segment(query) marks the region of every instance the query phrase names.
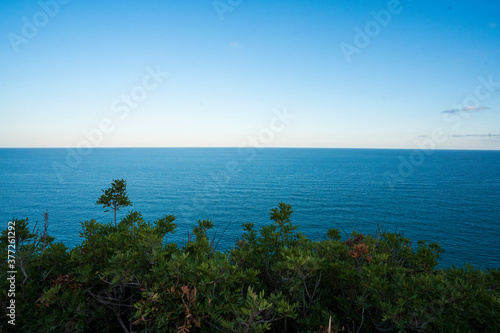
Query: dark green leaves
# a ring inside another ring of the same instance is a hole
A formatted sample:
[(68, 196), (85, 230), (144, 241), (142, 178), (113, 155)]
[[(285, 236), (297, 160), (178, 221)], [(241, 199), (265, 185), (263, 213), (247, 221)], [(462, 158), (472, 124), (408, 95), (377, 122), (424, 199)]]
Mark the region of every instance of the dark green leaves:
[[(16, 292), (19, 332), (117, 332), (121, 331), (146, 332), (369, 332), (377, 331), (434, 332), (500, 331), (500, 273), (498, 269), (480, 271), (468, 266), (457, 268), (437, 269), (436, 264), (442, 251), (437, 243), (418, 242), (414, 244), (407, 238), (395, 233), (378, 233), (374, 236), (353, 233), (342, 241), (338, 229), (329, 229), (322, 240), (312, 241), (298, 231), (298, 225), (292, 223), (292, 206), (281, 203), (270, 211), (271, 223), (258, 228), (251, 222), (244, 223), (241, 236), (232, 250), (224, 252), (216, 250), (214, 223), (211, 219), (199, 220), (187, 237), (187, 242), (181, 247), (168, 242), (167, 235), (176, 229), (174, 215), (166, 215), (155, 221), (146, 221), (139, 211), (131, 211), (116, 225), (89, 220), (82, 223), (81, 244), (70, 250), (60, 243), (55, 245), (50, 236), (41, 237), (36, 230), (30, 231), (26, 220), (15, 220), (19, 247), (16, 257), (28, 277)], [(124, 180), (116, 180), (97, 202), (114, 210), (129, 204)], [(7, 258), (7, 230), (2, 232), (0, 254)], [(0, 274), (0, 289), (9, 290), (7, 277), (4, 269)], [(7, 304), (5, 292), (0, 298), (0, 304)]]

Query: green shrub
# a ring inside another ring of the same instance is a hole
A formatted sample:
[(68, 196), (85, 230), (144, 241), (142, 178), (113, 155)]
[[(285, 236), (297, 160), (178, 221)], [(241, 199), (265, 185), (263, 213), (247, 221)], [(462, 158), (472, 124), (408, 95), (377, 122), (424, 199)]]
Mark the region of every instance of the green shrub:
[[(290, 205), (281, 203), (270, 211), (271, 223), (255, 231), (253, 223), (243, 223), (243, 234), (231, 250), (224, 252), (218, 251), (208, 237), (214, 225), (211, 220), (198, 221), (187, 243), (182, 247), (166, 241), (166, 236), (176, 230), (175, 216), (169, 215), (152, 222), (145, 221), (139, 212), (131, 211), (117, 225), (90, 220), (82, 223), (81, 244), (70, 250), (47, 235), (47, 220), (42, 234), (35, 228), (30, 231), (27, 220), (16, 220), (16, 262), (18, 273), (16, 296), (16, 329), (23, 332), (284, 332), (397, 332), (500, 332), (500, 271), (496, 269), (481, 271), (468, 266), (436, 269), (441, 251), (439, 244), (420, 241), (414, 246), (407, 238), (395, 233), (383, 233), (375, 236), (353, 233), (342, 242), (338, 229), (329, 229), (324, 240), (311, 241), (290, 221), (293, 211)], [(0, 332), (13, 330), (5, 314), (9, 300), (6, 293), (2, 293), (0, 300), (2, 308)], [(0, 254), (7, 263), (7, 229), (2, 232)], [(0, 272), (1, 290), (8, 290), (7, 268)]]

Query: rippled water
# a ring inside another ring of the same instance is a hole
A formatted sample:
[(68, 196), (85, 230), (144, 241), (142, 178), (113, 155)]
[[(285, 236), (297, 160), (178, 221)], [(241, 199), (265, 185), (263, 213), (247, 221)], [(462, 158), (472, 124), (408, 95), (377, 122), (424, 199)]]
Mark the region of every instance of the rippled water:
[[(129, 195), (134, 205), (118, 213), (121, 218), (128, 209), (140, 210), (147, 220), (154, 220), (167, 214), (175, 214), (179, 230), (169, 240), (183, 243), (188, 231), (198, 219), (211, 218), (220, 232), (229, 224), (220, 245), (228, 249), (242, 232), (241, 223), (251, 221), (258, 226), (270, 223), (268, 211), (280, 202), (290, 203), (294, 207), (293, 222), (301, 226), (299, 230), (314, 239), (323, 237), (327, 229), (334, 227), (349, 233), (353, 230), (365, 233), (374, 233), (379, 225), (390, 231), (398, 231), (415, 242), (419, 239), (439, 242), (445, 251), (440, 265), (461, 265), (467, 261), (477, 267), (500, 267), (500, 151), (435, 151), (429, 156), (420, 152), (421, 159), (412, 159), (414, 165), (404, 164), (412, 158), (412, 150), (313, 149), (154, 148), (95, 149), (79, 160), (66, 149), (0, 149), (0, 219), (6, 222), (13, 217), (42, 221), (42, 210), (49, 210), (50, 234), (71, 247), (79, 242), (80, 222), (93, 218), (106, 222), (112, 220), (112, 213), (104, 213), (101, 207), (94, 204), (103, 189), (108, 187), (113, 179), (123, 178), (127, 180)], [(399, 177), (388, 179), (388, 174)]]

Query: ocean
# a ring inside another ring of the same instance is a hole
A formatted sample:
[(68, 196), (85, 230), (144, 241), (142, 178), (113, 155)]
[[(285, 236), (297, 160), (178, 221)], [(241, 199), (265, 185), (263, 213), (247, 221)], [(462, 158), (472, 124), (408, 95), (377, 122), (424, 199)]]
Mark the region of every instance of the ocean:
[(139, 210), (145, 219), (152, 221), (169, 214), (176, 215), (177, 231), (167, 239), (182, 244), (187, 240), (187, 234), (199, 219), (212, 218), (218, 236), (226, 229), (219, 246), (222, 250), (231, 248), (242, 232), (241, 223), (252, 222), (258, 227), (271, 223), (268, 212), (281, 201), (293, 205), (292, 222), (311, 239), (323, 239), (330, 228), (338, 228), (344, 236), (354, 231), (374, 234), (379, 227), (387, 231), (396, 231), (416, 242), (420, 240), (439, 242), (445, 251), (440, 261), (440, 267), (460, 266), (467, 262), (481, 269), (500, 267), (500, 151), (433, 151), (366, 149), (194, 148), (97, 148), (89, 150), (63, 149), (14, 149), (0, 149), (0, 216), (4, 229), (12, 218), (29, 218), (30, 224), (43, 223), (42, 211), (49, 211), (49, 234), (70, 247), (80, 243), (81, 222), (92, 219), (102, 222), (112, 222), (113, 213), (104, 211), (95, 201), (114, 179), (126, 179), (129, 197), (134, 206), (122, 209), (118, 214), (119, 219), (130, 210)]

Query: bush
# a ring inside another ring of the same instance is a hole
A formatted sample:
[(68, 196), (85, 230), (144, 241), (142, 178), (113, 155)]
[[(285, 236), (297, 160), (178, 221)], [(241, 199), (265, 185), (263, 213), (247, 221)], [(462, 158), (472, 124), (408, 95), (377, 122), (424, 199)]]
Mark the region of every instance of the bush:
[[(500, 273), (498, 269), (479, 271), (469, 266), (435, 269), (442, 251), (436, 243), (418, 242), (415, 247), (407, 238), (395, 233), (385, 233), (374, 236), (353, 233), (342, 242), (338, 229), (329, 229), (324, 240), (312, 241), (298, 231), (298, 226), (291, 223), (292, 207), (282, 202), (269, 213), (272, 223), (255, 231), (253, 223), (243, 223), (244, 232), (231, 251), (221, 252), (217, 250), (208, 236), (214, 224), (211, 220), (198, 221), (188, 242), (182, 247), (166, 241), (166, 235), (176, 231), (175, 216), (168, 215), (153, 222), (144, 221), (139, 211), (131, 211), (116, 226), (91, 220), (82, 223), (81, 244), (70, 250), (47, 235), (47, 220), (42, 234), (35, 228), (30, 232), (27, 220), (16, 220), (16, 263), (18, 271), (16, 298), (16, 328), (23, 332), (262, 332), (389, 332), (393, 331), (436, 332), (500, 331)], [(13, 330), (6, 315), (9, 300), (6, 293), (1, 293), (1, 331)], [(1, 235), (1, 254), (7, 263), (8, 228)], [(8, 290), (7, 268), (0, 273), (2, 290)]]

